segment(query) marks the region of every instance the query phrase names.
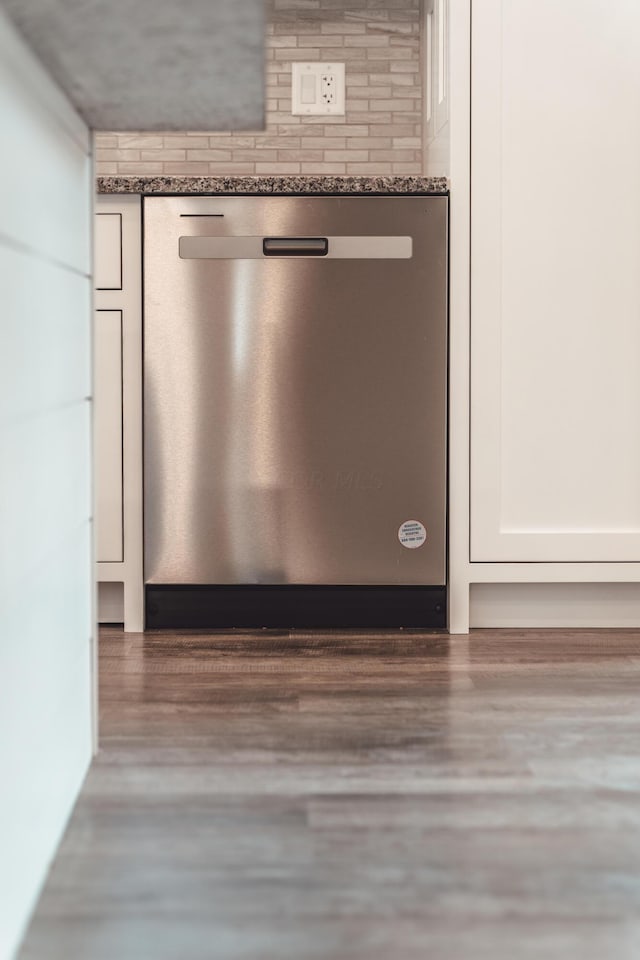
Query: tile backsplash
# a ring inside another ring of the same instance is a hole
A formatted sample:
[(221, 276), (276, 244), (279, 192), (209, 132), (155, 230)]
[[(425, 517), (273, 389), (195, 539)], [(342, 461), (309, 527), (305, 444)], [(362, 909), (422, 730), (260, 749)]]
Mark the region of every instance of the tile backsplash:
[[(98, 175), (162, 175), (365, 174), (420, 174), (422, 170), (422, 99), (420, 42), (421, 0), (268, 0), (267, 49), (266, 130), (231, 133), (199, 132), (118, 133), (102, 132), (96, 133), (96, 171)], [(342, 117), (304, 117), (291, 115), (291, 64), (293, 60), (346, 63), (346, 115)]]

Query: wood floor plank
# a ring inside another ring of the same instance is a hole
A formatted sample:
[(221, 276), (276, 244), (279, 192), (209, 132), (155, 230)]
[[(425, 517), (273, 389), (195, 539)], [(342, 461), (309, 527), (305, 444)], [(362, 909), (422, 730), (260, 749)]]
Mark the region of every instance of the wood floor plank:
[(312, 632), (154, 633), (136, 636), (105, 628), (100, 639), (101, 750), (89, 774), (20, 953), (22, 960), (324, 960), (533, 960), (544, 956), (566, 960), (636, 960), (640, 955), (640, 631), (476, 631), (468, 638), (410, 631), (353, 633)]

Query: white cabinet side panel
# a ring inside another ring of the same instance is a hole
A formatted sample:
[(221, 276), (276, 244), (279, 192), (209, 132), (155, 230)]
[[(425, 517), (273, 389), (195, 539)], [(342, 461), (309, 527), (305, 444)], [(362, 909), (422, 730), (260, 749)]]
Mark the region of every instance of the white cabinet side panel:
[(471, 559), (475, 561), (630, 561), (640, 559), (640, 164), (640, 6), (616, 0), (604, 12), (596, 0), (522, 0), (482, 0), (482, 15), (473, 18), (472, 245)]
[(0, 107), (4, 148), (0, 153), (0, 286), (2, 290), (0, 368), (0, 708), (0, 958), (14, 957), (90, 762), (92, 745), (92, 647), (93, 643), (91, 485), (91, 313), (89, 229), (92, 197), (88, 131), (0, 11)]

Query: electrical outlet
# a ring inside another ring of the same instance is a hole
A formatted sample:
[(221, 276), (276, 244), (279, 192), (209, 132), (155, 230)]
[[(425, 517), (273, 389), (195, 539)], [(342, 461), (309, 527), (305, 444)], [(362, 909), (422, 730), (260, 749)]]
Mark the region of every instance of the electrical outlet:
[(292, 115), (345, 115), (345, 63), (327, 63), (323, 62), (305, 63), (294, 61), (292, 65)]
[(334, 74), (330, 73), (323, 73), (321, 77), (320, 89), (322, 102), (327, 105), (334, 104), (336, 101), (336, 79)]

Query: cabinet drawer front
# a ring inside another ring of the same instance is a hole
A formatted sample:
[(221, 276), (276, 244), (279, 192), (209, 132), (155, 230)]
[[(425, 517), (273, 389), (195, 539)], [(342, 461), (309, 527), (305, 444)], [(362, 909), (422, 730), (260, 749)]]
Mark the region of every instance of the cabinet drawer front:
[(95, 415), (94, 419), (96, 487), (96, 529), (97, 561), (102, 562), (123, 562), (123, 461), (122, 452), (123, 430), (122, 381), (122, 310), (97, 310), (95, 314)]

